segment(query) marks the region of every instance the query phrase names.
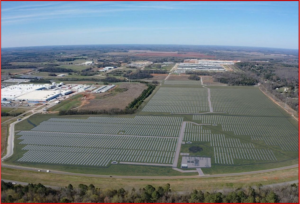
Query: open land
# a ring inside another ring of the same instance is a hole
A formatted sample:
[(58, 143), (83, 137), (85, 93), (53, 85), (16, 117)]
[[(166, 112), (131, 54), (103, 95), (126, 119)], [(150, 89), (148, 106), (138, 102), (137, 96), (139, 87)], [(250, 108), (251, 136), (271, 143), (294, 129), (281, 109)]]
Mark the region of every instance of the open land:
[(141, 94), (144, 89), (146, 89), (146, 85), (145, 84), (137, 83), (122, 83), (115, 88), (111, 91), (105, 93), (93, 94), (94, 98), (88, 101), (86, 104), (79, 108), (79, 110), (99, 110), (99, 106), (101, 110), (102, 109), (108, 110), (114, 108), (124, 109), (127, 105)]
[[(223, 188), (237, 188), (249, 186), (254, 186), (260, 184), (266, 185), (274, 183), (279, 183), (287, 181), (298, 180), (298, 168), (291, 168), (293, 169), (275, 171), (271, 172), (248, 175), (236, 176), (205, 178), (187, 178), (177, 177), (177, 179), (170, 179), (166, 178), (154, 179), (147, 178), (142, 179), (122, 178), (102, 178), (83, 176), (63, 175), (39, 172), (38, 175), (36, 172), (6, 168), (2, 168), (2, 178), (4, 179), (15, 180), (30, 183), (36, 183), (37, 180), (44, 184), (55, 186), (64, 187), (71, 183), (74, 187), (80, 184), (84, 184), (88, 185), (92, 183), (97, 187), (103, 189), (109, 188), (116, 189), (122, 188), (126, 189), (130, 189), (134, 188), (138, 189), (147, 185), (152, 185), (156, 187), (164, 185), (167, 183), (171, 184), (172, 191), (191, 191), (195, 189), (200, 190), (215, 190)], [(123, 166), (128, 167), (128, 164)]]
[(225, 86), (227, 85), (219, 82), (214, 81), (213, 77), (211, 76), (200, 76), (203, 82), (203, 84), (207, 85), (208, 86)]
[(169, 75), (167, 74), (150, 74), (154, 77), (149, 79), (153, 80), (163, 80)]

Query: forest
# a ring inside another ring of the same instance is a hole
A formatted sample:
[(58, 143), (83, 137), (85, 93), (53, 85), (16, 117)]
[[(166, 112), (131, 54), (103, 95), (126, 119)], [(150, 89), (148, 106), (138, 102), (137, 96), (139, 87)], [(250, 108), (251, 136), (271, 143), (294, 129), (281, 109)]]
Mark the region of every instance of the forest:
[(259, 185), (253, 187), (249, 187), (217, 191), (207, 192), (209, 191), (194, 190), (191, 192), (173, 192), (169, 183), (163, 186), (155, 187), (151, 185), (147, 185), (143, 188), (127, 190), (123, 188), (115, 189), (101, 189), (96, 187), (92, 184), (88, 185), (80, 184), (76, 188), (71, 184), (63, 188), (58, 188), (54, 189), (40, 184), (29, 184), (24, 186), (5, 181), (1, 180), (1, 203), (24, 203), (28, 202), (51, 203), (87, 203), (91, 202), (96, 203), (174, 203), (254, 203), (277, 203), (281, 202), (290, 203), (298, 203), (298, 185), (295, 184), (275, 187), (266, 187)]

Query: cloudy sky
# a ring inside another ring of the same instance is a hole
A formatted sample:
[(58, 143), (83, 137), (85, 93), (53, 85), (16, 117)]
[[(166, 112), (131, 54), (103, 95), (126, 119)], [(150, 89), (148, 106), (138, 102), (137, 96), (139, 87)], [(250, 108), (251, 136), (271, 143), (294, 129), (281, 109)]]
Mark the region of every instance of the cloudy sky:
[(13, 47), (55, 45), (115, 44), (174, 44), (197, 45), (219, 45), (265, 47), (298, 49), (298, 2), (1, 2), (1, 33), (2, 47)]

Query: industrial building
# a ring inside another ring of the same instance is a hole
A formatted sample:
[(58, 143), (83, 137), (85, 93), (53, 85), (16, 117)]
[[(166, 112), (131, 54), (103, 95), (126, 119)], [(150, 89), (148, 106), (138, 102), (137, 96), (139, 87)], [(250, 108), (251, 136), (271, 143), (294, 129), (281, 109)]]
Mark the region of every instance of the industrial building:
[(5, 100), (3, 99), (10, 100), (14, 100), (18, 97), (36, 90), (39, 90), (46, 89), (46, 85), (34, 84), (19, 84), (17, 85), (8, 86), (6, 87), (1, 89), (1, 100)]
[(114, 85), (106, 85), (108, 86), (105, 85), (103, 86), (102, 86), (99, 88), (94, 90), (93, 93), (103, 93), (113, 88), (114, 87), (116, 86)]
[(101, 72), (105, 72), (109, 70), (114, 69), (116, 67), (108, 66), (110, 67), (105, 67), (99, 70)]
[(192, 59), (188, 59), (183, 61), (185, 62), (183, 63), (179, 63), (177, 69), (176, 73), (185, 73), (185, 71), (226, 71), (223, 66), (224, 65), (232, 65), (238, 61), (222, 60), (202, 60)]
[(52, 99), (56, 98), (61, 95), (60, 91), (54, 90), (36, 90), (22, 95), (16, 98), (16, 100), (23, 101), (25, 101), (29, 103), (41, 103), (52, 100)]
[(93, 65), (95, 63), (92, 61), (87, 61), (82, 64), (84, 65)]

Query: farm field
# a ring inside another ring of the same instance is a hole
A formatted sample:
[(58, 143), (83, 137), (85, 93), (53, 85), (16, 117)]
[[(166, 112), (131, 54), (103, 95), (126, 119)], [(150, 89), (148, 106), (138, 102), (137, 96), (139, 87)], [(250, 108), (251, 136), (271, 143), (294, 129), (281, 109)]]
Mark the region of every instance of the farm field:
[(181, 88), (165, 87), (161, 87), (157, 92), (145, 106), (142, 111), (145, 112), (156, 112), (179, 113), (191, 113), (208, 112), (209, 110), (207, 96), (207, 89), (203, 88)]

